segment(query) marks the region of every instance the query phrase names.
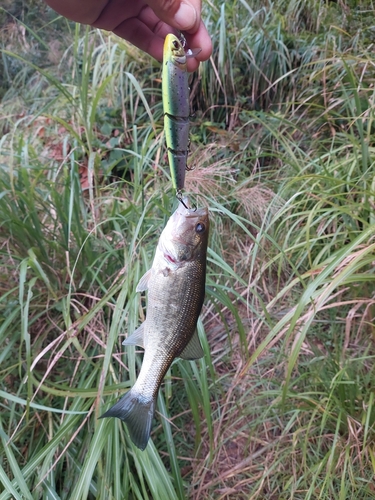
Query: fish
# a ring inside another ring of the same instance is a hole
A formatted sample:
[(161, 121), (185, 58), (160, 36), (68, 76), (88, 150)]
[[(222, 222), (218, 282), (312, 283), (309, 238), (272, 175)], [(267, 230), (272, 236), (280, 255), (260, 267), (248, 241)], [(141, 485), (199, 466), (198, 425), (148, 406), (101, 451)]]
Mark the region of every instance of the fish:
[[(175, 358), (191, 360), (201, 358), (204, 354), (196, 328), (204, 300), (209, 222), (208, 208), (190, 209), (179, 203), (177, 210), (172, 214), (160, 236), (151, 268), (141, 279), (136, 289), (137, 292), (148, 291), (148, 298), (145, 321), (122, 344), (127, 345), (135, 345), (143, 347), (145, 351), (140, 372), (134, 386), (115, 404), (99, 418), (116, 417), (124, 421), (127, 426), (132, 441), (141, 451), (146, 448), (150, 435), (159, 388), (165, 375)], [(188, 207), (188, 199), (184, 197), (184, 202)]]
[(171, 174), (172, 184), (179, 199), (181, 191), (184, 187), (189, 145), (190, 112), (187, 61), (191, 51), (185, 52), (184, 43), (186, 42), (179, 40), (174, 34), (168, 34), (165, 39), (163, 51), (162, 90), (162, 94), (164, 118), (164, 130), (165, 134), (169, 165)]

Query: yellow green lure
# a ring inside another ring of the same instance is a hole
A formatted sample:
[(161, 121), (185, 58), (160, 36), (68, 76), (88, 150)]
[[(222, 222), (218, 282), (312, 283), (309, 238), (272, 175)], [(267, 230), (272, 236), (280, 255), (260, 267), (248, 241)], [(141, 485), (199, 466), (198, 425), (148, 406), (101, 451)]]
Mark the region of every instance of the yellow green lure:
[(162, 90), (164, 117), (164, 126), (172, 184), (176, 191), (178, 199), (182, 199), (181, 191), (184, 187), (189, 143), (189, 119), (190, 113), (187, 62), (188, 55), (185, 51), (184, 45), (184, 41), (180, 41), (174, 34), (168, 34), (165, 40), (163, 56)]

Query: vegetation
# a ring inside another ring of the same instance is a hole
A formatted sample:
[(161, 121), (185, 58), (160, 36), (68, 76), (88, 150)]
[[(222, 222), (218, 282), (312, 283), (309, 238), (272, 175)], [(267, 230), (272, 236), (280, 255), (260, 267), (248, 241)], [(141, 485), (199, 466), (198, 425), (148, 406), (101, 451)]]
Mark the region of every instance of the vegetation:
[(375, 237), (374, 116), (373, 5), (371, 1), (241, 0), (223, 3), (213, 0), (204, 4), (204, 17), (214, 40), (214, 56), (191, 77), (193, 121), (190, 163), (196, 169), (187, 176), (187, 190), (196, 206), (209, 205), (212, 219), (206, 301), (198, 328), (206, 357), (196, 362), (176, 360), (163, 384), (151, 441), (143, 453), (133, 446), (122, 423), (118, 419), (98, 420), (98, 416), (133, 384), (142, 358), (120, 342), (144, 320), (145, 300), (134, 292), (139, 279), (150, 265), (159, 235), (174, 204), (163, 138), (160, 65), (117, 37), (70, 23), (37, 2), (1, 13), (0, 197), (0, 499), (294, 499), (375, 499), (375, 412), (374, 393)]

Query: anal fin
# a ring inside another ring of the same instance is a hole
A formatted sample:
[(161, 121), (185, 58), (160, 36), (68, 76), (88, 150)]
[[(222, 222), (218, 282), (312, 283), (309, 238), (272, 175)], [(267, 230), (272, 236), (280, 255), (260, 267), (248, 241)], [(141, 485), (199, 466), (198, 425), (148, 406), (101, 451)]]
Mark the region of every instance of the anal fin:
[(204, 352), (199, 339), (197, 330), (196, 329), (193, 335), (193, 336), (187, 345), (184, 349), (179, 356), (179, 357), (183, 359), (190, 360), (198, 359), (204, 356)]

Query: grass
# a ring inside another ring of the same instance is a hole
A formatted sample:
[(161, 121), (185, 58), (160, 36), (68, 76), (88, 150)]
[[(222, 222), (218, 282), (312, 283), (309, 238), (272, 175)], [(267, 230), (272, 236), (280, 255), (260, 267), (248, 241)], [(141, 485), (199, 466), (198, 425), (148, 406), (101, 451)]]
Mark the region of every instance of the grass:
[(174, 204), (164, 146), (159, 65), (117, 37), (73, 25), (42, 9), (38, 20), (33, 9), (18, 21), (2, 10), (1, 51), (5, 77), (1, 82), (0, 133), (0, 498), (135, 499), (375, 499), (374, 476), (374, 271), (373, 64), (371, 50), (371, 2), (301, 2), (205, 2), (204, 15), (215, 45), (212, 61), (203, 64), (191, 80), (193, 119), (190, 162), (195, 171), (187, 173), (187, 190), (196, 204), (209, 206), (212, 219), (205, 304), (197, 327), (206, 356), (197, 362), (175, 361), (165, 379), (159, 398), (151, 442), (143, 453), (133, 446), (122, 422), (96, 418), (133, 384), (142, 359), (131, 346), (124, 351), (121, 340), (145, 319), (145, 303), (134, 290), (142, 274), (150, 267), (156, 243)]

